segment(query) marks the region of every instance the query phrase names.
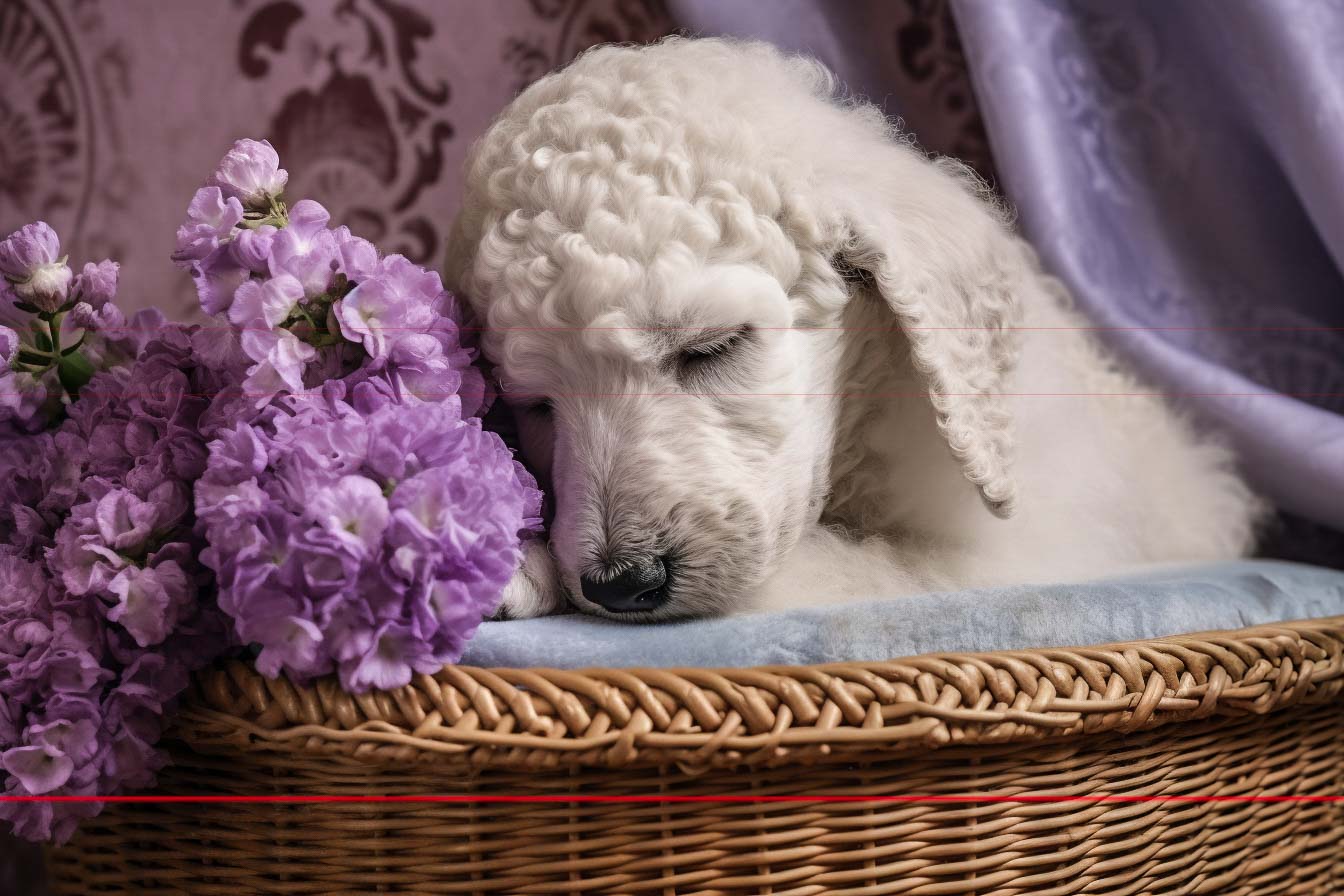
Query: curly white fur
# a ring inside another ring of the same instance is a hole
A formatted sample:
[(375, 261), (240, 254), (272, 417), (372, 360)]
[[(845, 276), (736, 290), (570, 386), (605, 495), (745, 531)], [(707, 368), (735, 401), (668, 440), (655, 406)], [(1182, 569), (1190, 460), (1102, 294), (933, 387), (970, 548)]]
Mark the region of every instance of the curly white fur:
[[(532, 616), (569, 599), (586, 612), (605, 613), (581, 595), (578, 580), (640, 557), (672, 552), (678, 560), (667, 603), (644, 619), (875, 597), (929, 589), (1100, 576), (1143, 565), (1229, 558), (1249, 550), (1262, 505), (1235, 474), (1229, 452), (1197, 432), (1096, 344), (1059, 283), (1048, 277), (967, 168), (949, 159), (931, 160), (898, 135), (875, 107), (838, 98), (835, 79), (819, 64), (755, 42), (672, 39), (645, 48), (599, 47), (521, 93), (480, 140), (469, 163), (466, 196), (449, 251), (448, 281), (470, 298), (487, 329), (483, 343), (520, 415), (525, 454), (551, 487), (556, 506), (550, 552), (535, 550), (507, 594), (510, 613)], [(729, 332), (743, 333), (731, 351), (707, 364), (683, 359), (685, 350)], [(550, 415), (528, 409), (549, 398)]]

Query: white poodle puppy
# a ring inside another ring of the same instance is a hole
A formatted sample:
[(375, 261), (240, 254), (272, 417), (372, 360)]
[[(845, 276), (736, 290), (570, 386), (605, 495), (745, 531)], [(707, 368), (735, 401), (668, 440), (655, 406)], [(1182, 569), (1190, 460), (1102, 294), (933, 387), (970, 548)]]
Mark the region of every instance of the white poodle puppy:
[(556, 501), (549, 548), (534, 547), (505, 596), (506, 615), (537, 615), (571, 603), (587, 613), (638, 621), (891, 596), (926, 590), (1097, 577), (1147, 565), (1232, 558), (1250, 549), (1262, 505), (1236, 474), (1228, 451), (1199, 433), (1097, 345), (1059, 283), (1048, 276), (967, 167), (927, 156), (901, 137), (875, 107), (838, 98), (836, 80), (821, 65), (756, 42), (669, 39), (647, 48), (601, 46), (523, 91), (475, 146), (448, 259), (447, 281), (467, 296), (486, 327), (482, 345), (519, 417), (523, 452)]

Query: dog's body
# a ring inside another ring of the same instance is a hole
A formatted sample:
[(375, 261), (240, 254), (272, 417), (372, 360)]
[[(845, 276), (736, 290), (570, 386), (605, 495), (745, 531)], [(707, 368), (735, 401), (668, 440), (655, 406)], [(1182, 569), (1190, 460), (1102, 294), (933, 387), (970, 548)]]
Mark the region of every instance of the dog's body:
[(1059, 284), (1047, 276), (962, 165), (929, 159), (895, 136), (875, 108), (834, 100), (834, 82), (821, 66), (760, 44), (674, 39), (644, 49), (602, 47), (528, 88), (475, 147), (449, 258), (448, 281), (470, 298), (487, 328), (483, 344), (520, 416), (524, 450), (557, 502), (550, 551), (534, 547), (506, 596), (506, 613), (531, 616), (572, 602), (587, 612), (638, 620), (895, 595), (931, 589), (1096, 577), (1146, 565), (1229, 558), (1249, 550), (1261, 505), (1235, 474), (1227, 451), (1199, 434), (1099, 348)]

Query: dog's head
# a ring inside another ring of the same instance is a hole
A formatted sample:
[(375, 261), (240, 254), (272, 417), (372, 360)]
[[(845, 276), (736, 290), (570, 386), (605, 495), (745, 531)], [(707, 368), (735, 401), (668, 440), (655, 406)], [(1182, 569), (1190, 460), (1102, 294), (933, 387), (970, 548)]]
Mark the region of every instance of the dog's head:
[(472, 150), (464, 205), (449, 249), (448, 281), (467, 295), (487, 328), (482, 347), (500, 375), (505, 400), (517, 409), (524, 453), (557, 502), (550, 539), (565, 585), (576, 605), (589, 612), (643, 621), (729, 610), (821, 514), (833, 487), (831, 458), (848, 393), (855, 390), (852, 334), (842, 326), (852, 301), (878, 304), (904, 338), (882, 340), (923, 383), (948, 448), (994, 512), (1006, 516), (1012, 504), (1007, 416), (996, 394), (1013, 357), (1013, 281), (1024, 265), (1018, 246), (960, 166), (931, 161), (895, 136), (875, 108), (834, 100), (835, 82), (821, 66), (759, 44), (675, 39), (641, 49), (601, 47), (524, 91)]

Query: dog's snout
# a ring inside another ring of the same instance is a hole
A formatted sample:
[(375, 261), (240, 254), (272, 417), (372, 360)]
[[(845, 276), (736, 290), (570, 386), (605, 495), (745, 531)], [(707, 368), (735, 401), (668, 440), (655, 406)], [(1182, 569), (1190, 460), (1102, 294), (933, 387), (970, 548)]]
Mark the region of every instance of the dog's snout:
[(624, 565), (620, 572), (611, 576), (581, 576), (580, 581), (582, 593), (585, 598), (611, 612), (620, 613), (654, 610), (666, 600), (666, 588), (668, 573), (665, 558), (655, 557), (647, 560)]

